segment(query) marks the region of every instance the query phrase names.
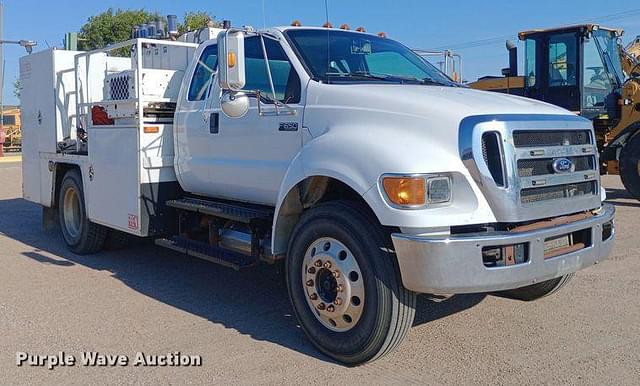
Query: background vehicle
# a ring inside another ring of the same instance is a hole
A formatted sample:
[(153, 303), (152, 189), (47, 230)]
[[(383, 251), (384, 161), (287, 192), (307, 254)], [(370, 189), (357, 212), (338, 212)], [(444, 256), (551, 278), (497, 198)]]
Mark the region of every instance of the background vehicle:
[[(284, 259), (289, 296), (303, 331), (322, 352), (346, 364), (359, 364), (379, 358), (398, 346), (414, 321), (416, 293), (465, 293), (502, 291), (509, 296), (531, 301), (559, 290), (576, 271), (604, 259), (613, 247), (613, 206), (603, 205), (592, 123), (555, 106), (462, 88), (406, 47), (393, 40), (356, 31), (295, 26), (261, 30), (228, 28), (223, 30), (207, 28), (173, 40), (139, 38), (91, 52), (48, 50), (21, 58), (24, 147), (23, 156), (24, 198), (42, 204), (45, 224), (58, 223), (69, 249), (81, 255), (120, 245), (127, 235), (155, 238), (158, 245), (238, 269)], [(131, 56), (118, 56), (125, 47)]]
[(471, 88), (521, 95), (551, 103), (565, 108), (593, 121), (598, 143), (603, 173), (620, 174), (625, 187), (635, 198), (640, 199), (640, 104), (640, 68), (638, 60), (640, 53), (640, 40), (636, 39), (625, 49), (618, 43), (623, 31), (604, 27), (594, 24), (573, 26), (521, 32), (518, 37), (526, 44), (524, 76), (517, 76), (517, 54), (515, 45), (508, 46), (510, 53), (510, 68), (503, 70), (504, 78), (486, 77), (470, 84)]
[(20, 109), (16, 106), (5, 106), (3, 114), (3, 128), (5, 133), (4, 150), (7, 151), (20, 151), (22, 137), (21, 132)]

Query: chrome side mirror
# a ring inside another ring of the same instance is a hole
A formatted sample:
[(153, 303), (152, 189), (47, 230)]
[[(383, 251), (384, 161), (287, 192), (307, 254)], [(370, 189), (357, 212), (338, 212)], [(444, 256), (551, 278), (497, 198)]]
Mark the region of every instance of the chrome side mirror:
[(221, 109), (225, 115), (231, 118), (240, 118), (244, 116), (248, 111), (250, 103), (249, 98), (244, 92), (235, 92), (226, 90), (221, 93), (220, 102)]
[(244, 32), (240, 30), (232, 30), (231, 29), (220, 32), (217, 38), (218, 52), (219, 84), (221, 89), (226, 90), (239, 91), (243, 89), (246, 83), (245, 68), (244, 37)]

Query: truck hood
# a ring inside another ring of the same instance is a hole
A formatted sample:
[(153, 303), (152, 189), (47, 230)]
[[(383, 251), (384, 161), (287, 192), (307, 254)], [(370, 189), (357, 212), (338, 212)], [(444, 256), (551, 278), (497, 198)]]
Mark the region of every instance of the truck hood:
[(311, 105), (330, 105), (357, 109), (361, 108), (386, 111), (393, 114), (401, 114), (418, 115), (430, 118), (437, 116), (446, 116), (448, 121), (455, 117), (459, 121), (468, 116), (479, 115), (508, 114), (573, 114), (562, 108), (543, 102), (527, 98), (499, 93), (483, 91), (460, 87), (449, 87), (414, 85), (375, 84), (367, 85), (359, 84), (355, 85), (341, 84), (323, 85), (316, 88)]
[[(550, 104), (527, 98), (460, 87), (450, 87), (415, 85), (375, 84), (368, 85), (358, 84), (322, 84), (310, 81), (304, 115), (304, 126), (309, 128), (311, 135), (316, 138), (330, 132), (350, 141), (384, 141), (388, 143), (409, 141), (413, 144), (419, 144), (422, 149), (438, 147), (449, 155), (458, 155), (458, 131), (461, 121), (469, 116), (492, 115), (525, 115), (535, 121), (535, 115), (555, 115), (576, 117), (571, 112)], [(352, 135), (359, 135), (369, 138), (357, 138)]]
[(575, 119), (575, 115), (564, 109), (542, 102), (526, 98), (459, 87), (449, 87), (414, 85), (373, 84), (321, 84), (313, 81), (309, 83), (303, 123), (311, 135), (307, 141), (310, 152), (323, 143), (328, 143), (326, 150), (338, 156), (338, 152), (344, 152), (344, 156), (356, 162), (355, 154), (369, 159), (371, 169), (387, 173), (416, 173), (458, 171), (466, 173), (466, 169), (461, 161), (459, 151), (459, 128), (462, 120), (468, 117), (486, 115), (492, 116), (507, 115), (526, 115), (525, 119), (535, 121), (537, 116), (558, 115), (560, 121), (564, 116)]

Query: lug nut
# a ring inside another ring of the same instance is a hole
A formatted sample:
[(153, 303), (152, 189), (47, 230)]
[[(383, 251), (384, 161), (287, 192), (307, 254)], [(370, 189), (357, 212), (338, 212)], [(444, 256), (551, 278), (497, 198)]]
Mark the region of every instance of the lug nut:
[(329, 305), (327, 308), (328, 313), (329, 312), (333, 312), (335, 311), (335, 307), (333, 305)]
[(340, 306), (342, 303), (342, 299), (339, 297), (335, 299), (334, 304)]
[(336, 279), (340, 277), (340, 271), (338, 270), (334, 271), (333, 274), (334, 278), (336, 278)]
[(310, 299), (314, 301), (318, 299), (318, 295), (316, 293), (312, 293), (310, 296)]
[(321, 260), (317, 260), (314, 264), (314, 266), (319, 268), (320, 267), (322, 266), (322, 262)]
[(321, 303), (317, 305), (317, 309), (320, 310), (324, 310), (326, 306), (325, 305), (324, 303)]
[(315, 267), (311, 267), (308, 269), (308, 273), (311, 274), (315, 274), (316, 272), (316, 271)]
[(314, 284), (313, 280), (309, 279), (311, 280), (307, 280), (306, 285), (311, 287), (311, 286), (315, 285)]
[(344, 287), (342, 285), (338, 285), (336, 288), (337, 293), (338, 292), (342, 292), (344, 291)]
[(330, 269), (332, 265), (330, 261), (326, 261), (324, 264), (324, 268), (329, 269)]

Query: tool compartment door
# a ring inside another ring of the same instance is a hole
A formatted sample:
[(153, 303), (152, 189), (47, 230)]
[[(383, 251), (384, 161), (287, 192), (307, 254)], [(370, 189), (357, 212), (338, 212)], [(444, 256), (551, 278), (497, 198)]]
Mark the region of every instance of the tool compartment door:
[(142, 226), (140, 198), (140, 189), (139, 132), (137, 126), (125, 127), (93, 126), (89, 132), (89, 170), (85, 172), (86, 202), (89, 219), (94, 222), (140, 236), (146, 236), (146, 231)]

